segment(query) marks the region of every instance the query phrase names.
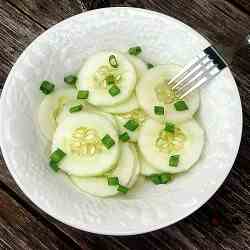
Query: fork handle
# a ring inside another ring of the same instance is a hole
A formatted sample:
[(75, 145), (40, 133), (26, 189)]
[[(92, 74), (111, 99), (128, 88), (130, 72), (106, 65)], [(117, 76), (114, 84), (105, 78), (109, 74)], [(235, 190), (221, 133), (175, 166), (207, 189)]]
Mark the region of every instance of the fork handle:
[(233, 61), (234, 57), (237, 53), (240, 50), (247, 47), (250, 47), (250, 33), (249, 33), (239, 39), (233, 44), (229, 46), (226, 46), (219, 43), (214, 44), (212, 41), (205, 36), (207, 39), (216, 49), (223, 57), (228, 64), (231, 64)]
[(212, 46), (208, 47), (204, 50), (204, 53), (208, 56), (210, 60), (212, 60), (215, 65), (217, 65), (217, 68), (220, 70), (225, 69), (223, 68), (227, 67), (227, 63), (217, 50)]

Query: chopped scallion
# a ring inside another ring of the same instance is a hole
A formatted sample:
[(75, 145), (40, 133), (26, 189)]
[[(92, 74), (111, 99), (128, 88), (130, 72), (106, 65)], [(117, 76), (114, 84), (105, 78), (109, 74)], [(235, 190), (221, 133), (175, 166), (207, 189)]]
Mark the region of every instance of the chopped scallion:
[(108, 149), (110, 149), (115, 143), (115, 142), (107, 133), (101, 140), (104, 146)]
[(107, 177), (108, 181), (108, 185), (112, 186), (116, 186), (119, 185), (119, 181), (118, 177)]
[(164, 107), (160, 106), (154, 106), (154, 113), (157, 115), (164, 115)]
[(167, 173), (163, 173), (160, 175), (161, 183), (161, 184), (165, 184), (169, 182), (171, 179), (171, 175)]
[(181, 155), (172, 155), (171, 157), (170, 155), (169, 162), (169, 166), (173, 167), (177, 167), (179, 162), (180, 156)]
[(81, 105), (83, 104), (79, 104), (79, 105), (71, 107), (69, 110), (70, 113), (73, 113), (81, 111), (83, 106)]
[(117, 67), (119, 66), (115, 55), (110, 55), (109, 60), (110, 65), (115, 68), (119, 68)]
[(120, 185), (119, 185), (117, 189), (117, 191), (118, 191), (125, 194), (127, 193), (129, 189), (127, 187)]
[(168, 122), (166, 122), (164, 130), (167, 132), (174, 133), (175, 131), (175, 124)]
[(77, 80), (77, 76), (73, 75), (67, 75), (69, 76), (64, 77), (64, 82), (70, 85), (75, 85), (75, 84)]
[(50, 82), (45, 80), (45, 81), (42, 82), (40, 86), (40, 90), (46, 95), (47, 95), (54, 91), (55, 87), (55, 86), (54, 84)]
[(119, 139), (124, 142), (127, 142), (130, 138), (128, 133), (126, 132), (123, 133), (119, 135)]
[(87, 90), (80, 90), (79, 92), (78, 90), (77, 99), (88, 99), (89, 93), (89, 91)]
[(55, 163), (57, 163), (61, 161), (66, 155), (62, 150), (58, 148), (58, 149), (53, 152), (50, 156), (50, 160), (54, 162)]
[(135, 131), (139, 126), (139, 124), (136, 120), (132, 119), (128, 121), (124, 126), (125, 128), (131, 131)]
[(171, 180), (171, 175), (167, 173), (163, 173), (161, 174), (154, 174), (150, 176), (149, 177), (152, 182), (157, 185), (161, 184), (165, 184)]
[(157, 185), (161, 184), (161, 179), (159, 174), (154, 174), (150, 176), (149, 175), (150, 180), (155, 184)]
[(49, 164), (52, 169), (56, 172), (60, 171), (59, 170), (59, 168), (58, 163), (54, 162), (55, 161), (50, 160)]
[(175, 103), (174, 104), (175, 109), (178, 111), (183, 111), (188, 110), (188, 107), (186, 103), (184, 103), (186, 102), (181, 100), (179, 101), (178, 101)]
[(147, 63), (147, 68), (150, 69), (154, 67), (154, 65), (150, 63)]
[(113, 85), (109, 90), (110, 95), (114, 97), (115, 96), (119, 94), (120, 93), (120, 89), (115, 85)]
[(133, 47), (129, 48), (128, 53), (131, 55), (137, 56), (138, 55), (142, 52), (142, 50), (140, 46), (135, 46), (137, 47)]
[(114, 76), (112, 75), (108, 75), (105, 80), (106, 80), (107, 85), (112, 85), (116, 83), (116, 80)]

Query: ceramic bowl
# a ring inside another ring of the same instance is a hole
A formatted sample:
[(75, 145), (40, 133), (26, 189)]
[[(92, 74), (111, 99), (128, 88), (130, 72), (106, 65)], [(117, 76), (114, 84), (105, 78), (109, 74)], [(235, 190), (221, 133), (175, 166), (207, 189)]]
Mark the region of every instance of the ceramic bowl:
[(205, 203), (216, 191), (224, 181), (233, 165), (240, 143), (242, 127), (242, 114), (240, 98), (233, 76), (229, 69), (225, 69), (218, 77), (205, 87), (201, 89), (201, 106), (197, 116), (206, 132), (205, 148), (199, 162), (189, 171), (177, 177), (168, 185), (162, 185), (156, 186), (141, 179), (135, 188), (126, 195), (109, 198), (97, 198), (87, 194), (78, 192), (63, 173), (55, 174), (48, 166), (48, 153), (49, 144), (41, 134), (37, 122), (37, 116), (39, 105), (43, 97), (39, 89), (41, 81), (45, 79), (53, 81), (58, 87), (64, 85), (63, 78), (66, 74), (77, 72), (85, 59), (94, 53), (103, 50), (115, 49), (125, 51), (131, 46), (140, 45), (143, 50), (141, 57), (147, 62), (155, 64), (173, 63), (184, 65), (209, 44), (200, 34), (181, 22), (168, 16), (147, 10), (131, 8), (107, 8), (87, 12), (70, 18), (54, 26), (42, 34), (26, 48), (13, 67), (4, 86), (0, 104), (0, 142), (4, 158), (10, 171), (16, 182), (26, 195), (41, 209), (58, 220), (78, 229), (101, 234), (116, 235), (128, 235), (144, 233), (165, 227), (178, 221), (191, 214)]

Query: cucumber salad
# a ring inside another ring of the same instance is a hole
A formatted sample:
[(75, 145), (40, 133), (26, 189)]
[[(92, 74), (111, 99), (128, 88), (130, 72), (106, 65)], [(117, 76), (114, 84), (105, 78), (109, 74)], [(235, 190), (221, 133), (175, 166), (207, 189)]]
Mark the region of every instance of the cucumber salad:
[(87, 59), (77, 75), (68, 75), (64, 77), (65, 88), (57, 88), (55, 84), (46, 80), (41, 83), (40, 90), (45, 96), (39, 108), (38, 118), (41, 131), (51, 144), (51, 153), (48, 157), (49, 166), (56, 172), (60, 170), (67, 174), (75, 186), (80, 190), (99, 197), (113, 196), (119, 193), (127, 193), (137, 182), (140, 174), (153, 184), (166, 184), (173, 180), (175, 175), (188, 170), (196, 163), (202, 152), (204, 141), (204, 131), (193, 117), (199, 107), (200, 98), (198, 90), (193, 92), (183, 99), (179, 99), (177, 95), (168, 87), (167, 82), (178, 73), (181, 67), (175, 64), (157, 65), (146, 63), (139, 57), (143, 50), (138, 46), (129, 49), (127, 53), (123, 53), (116, 51), (110, 51), (98, 52)]

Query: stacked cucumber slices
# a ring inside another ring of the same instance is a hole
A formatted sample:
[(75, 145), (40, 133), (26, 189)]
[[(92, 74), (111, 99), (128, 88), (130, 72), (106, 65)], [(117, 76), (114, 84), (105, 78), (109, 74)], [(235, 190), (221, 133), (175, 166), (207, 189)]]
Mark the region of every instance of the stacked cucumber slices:
[(200, 98), (198, 91), (194, 92), (180, 101), (176, 95), (167, 85), (168, 81), (179, 72), (180, 66), (171, 64), (156, 66), (145, 62), (137, 56), (142, 52), (141, 47), (134, 47), (129, 49), (127, 54), (116, 51), (104, 51), (89, 57), (77, 75), (69, 75), (64, 78), (66, 84), (65, 88), (57, 89), (55, 85), (48, 81), (43, 81), (39, 89), (46, 95), (38, 111), (38, 118), (41, 131), (51, 144), (51, 153), (48, 159), (50, 167), (56, 172), (60, 170), (68, 174), (74, 185), (81, 191), (100, 197), (112, 196), (121, 193), (127, 193), (137, 182), (139, 175), (145, 176), (155, 184), (166, 184), (171, 180), (174, 174), (186, 171), (197, 162), (201, 154), (204, 142), (204, 132), (193, 116), (199, 107)]

